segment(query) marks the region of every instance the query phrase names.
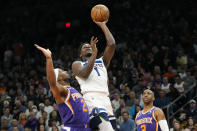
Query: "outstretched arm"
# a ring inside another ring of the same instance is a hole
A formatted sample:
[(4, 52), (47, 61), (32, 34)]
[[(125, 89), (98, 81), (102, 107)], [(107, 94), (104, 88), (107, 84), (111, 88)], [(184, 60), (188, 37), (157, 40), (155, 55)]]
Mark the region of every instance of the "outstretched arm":
[(79, 61), (75, 61), (72, 65), (72, 70), (75, 76), (77, 76), (81, 78), (86, 79), (88, 78), (94, 66), (94, 64), (97, 54), (98, 51), (97, 50), (96, 44), (98, 41), (96, 37), (94, 40), (94, 37), (92, 37), (90, 42), (92, 49), (92, 54), (90, 58), (89, 57), (87, 65), (83, 66), (81, 64)]
[(35, 44), (35, 46), (38, 50), (43, 51), (41, 52), (45, 55), (46, 59), (46, 71), (47, 79), (49, 83), (51, 91), (52, 91), (53, 95), (55, 98), (58, 104), (60, 104), (64, 101), (61, 100), (61, 92), (65, 93), (65, 97), (66, 95), (67, 97), (68, 91), (59, 85), (57, 86), (56, 82), (56, 78), (54, 70), (53, 63), (51, 56), (51, 51), (49, 49), (45, 49)]
[(107, 43), (107, 47), (105, 49), (103, 57), (104, 65), (105, 63), (106, 68), (108, 68), (111, 60), (114, 54), (115, 50), (115, 41), (113, 36), (106, 25), (106, 23), (107, 21), (103, 22), (95, 22), (102, 30), (104, 33)]
[(154, 113), (155, 115), (156, 120), (157, 120), (162, 131), (169, 131), (169, 128), (164, 114), (162, 110), (158, 108), (157, 108)]

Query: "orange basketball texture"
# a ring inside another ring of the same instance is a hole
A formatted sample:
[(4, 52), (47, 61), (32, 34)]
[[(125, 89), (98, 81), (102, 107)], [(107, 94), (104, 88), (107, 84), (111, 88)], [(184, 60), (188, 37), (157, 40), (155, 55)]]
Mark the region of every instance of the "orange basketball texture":
[(109, 16), (109, 9), (104, 5), (100, 4), (95, 6), (94, 6), (91, 11), (91, 17), (94, 21), (98, 22), (102, 22), (108, 20)]

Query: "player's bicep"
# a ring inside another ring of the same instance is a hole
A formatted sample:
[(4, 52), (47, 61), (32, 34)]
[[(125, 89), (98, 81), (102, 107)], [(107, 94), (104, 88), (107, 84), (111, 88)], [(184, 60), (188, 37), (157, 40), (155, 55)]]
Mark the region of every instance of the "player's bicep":
[(166, 120), (165, 115), (163, 111), (160, 109), (158, 108), (156, 109), (154, 115), (155, 113), (155, 117), (157, 121), (164, 120)]
[(103, 56), (103, 60), (106, 67), (108, 67), (113, 56), (115, 51), (115, 44), (111, 45), (108, 45), (105, 50)]

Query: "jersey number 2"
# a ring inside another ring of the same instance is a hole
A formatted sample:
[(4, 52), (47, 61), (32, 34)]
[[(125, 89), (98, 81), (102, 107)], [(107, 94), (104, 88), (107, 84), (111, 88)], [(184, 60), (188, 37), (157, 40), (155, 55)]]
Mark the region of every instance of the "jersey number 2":
[(86, 112), (87, 110), (85, 107), (86, 105), (83, 99), (82, 98), (81, 103), (83, 103), (83, 111)]
[(94, 69), (97, 73), (99, 77), (100, 75), (100, 74), (97, 68), (98, 67), (94, 67)]
[(146, 126), (145, 125), (141, 125), (141, 127), (142, 131), (146, 131)]

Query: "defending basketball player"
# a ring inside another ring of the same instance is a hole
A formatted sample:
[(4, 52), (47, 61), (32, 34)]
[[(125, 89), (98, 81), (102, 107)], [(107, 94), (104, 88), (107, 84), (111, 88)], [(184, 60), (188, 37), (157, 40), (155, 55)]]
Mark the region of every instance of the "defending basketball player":
[(89, 116), (88, 109), (80, 93), (70, 86), (70, 76), (67, 72), (60, 69), (54, 69), (53, 64), (53, 62), (51, 56), (51, 52), (49, 49), (45, 49), (35, 44), (35, 47), (39, 50), (45, 55), (46, 59), (46, 71), (47, 77), (50, 87), (50, 88), (57, 103), (58, 110), (62, 120), (64, 122), (64, 126), (63, 131), (90, 131), (90, 128), (88, 127), (89, 121)]
[(79, 84), (80, 84), (81, 92), (88, 106), (91, 120), (90, 123), (90, 128), (94, 128), (98, 126), (100, 131), (111, 131), (116, 128), (116, 123), (111, 104), (110, 100), (108, 96), (109, 95), (108, 86), (108, 80), (107, 69), (114, 54), (115, 50), (115, 41), (111, 33), (106, 25), (106, 21), (102, 22), (95, 22), (102, 30), (104, 33), (106, 38), (107, 44), (107, 46), (102, 57), (98, 59), (96, 59), (97, 55), (97, 50), (96, 43), (98, 42), (97, 38), (92, 37), (90, 43), (84, 43), (81, 47), (80, 57), (82, 58), (82, 61), (77, 61), (73, 62), (72, 66), (72, 70)]
[(160, 131), (158, 130), (165, 131), (169, 131), (168, 125), (164, 114), (162, 110), (159, 108), (153, 106), (153, 101), (155, 100), (154, 95), (154, 94), (151, 90), (147, 89), (143, 92), (143, 96), (142, 96), (144, 104), (144, 109), (137, 114), (136, 117), (136, 122), (138, 130), (139, 131)]

